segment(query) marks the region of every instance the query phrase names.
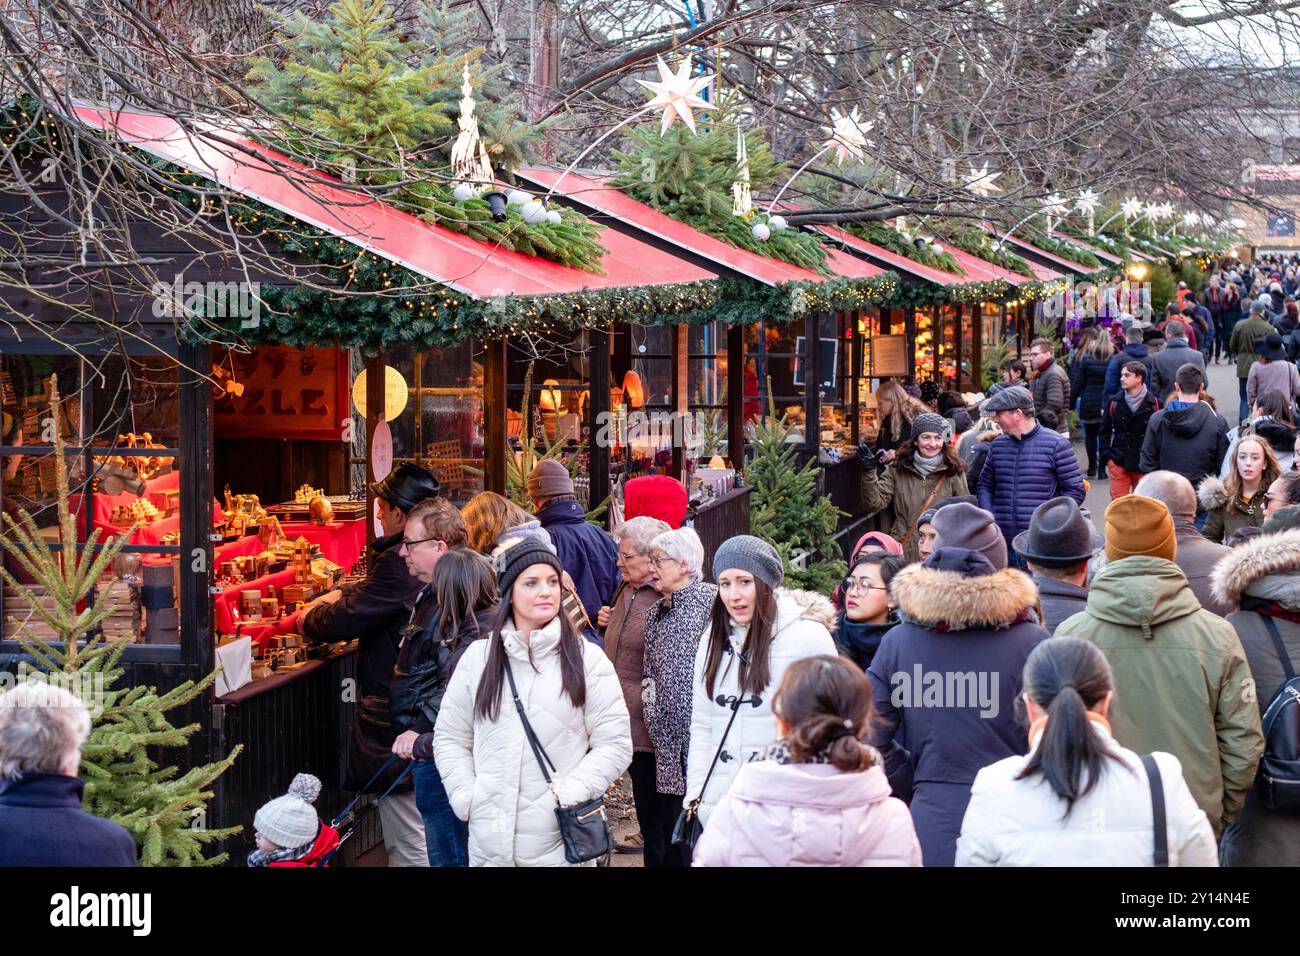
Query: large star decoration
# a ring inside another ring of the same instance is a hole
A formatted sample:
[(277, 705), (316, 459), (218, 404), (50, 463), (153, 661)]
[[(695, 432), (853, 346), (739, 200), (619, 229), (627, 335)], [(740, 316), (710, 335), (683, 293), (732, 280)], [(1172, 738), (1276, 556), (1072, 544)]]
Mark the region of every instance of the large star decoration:
[(1051, 216), (1059, 216), (1064, 214), (1068, 208), (1067, 200), (1063, 196), (1058, 193), (1053, 193), (1043, 200), (1043, 208), (1044, 212)]
[(638, 80), (636, 81), (656, 95), (647, 105), (647, 109), (660, 109), (662, 113), (661, 135), (667, 132), (675, 119), (680, 118), (692, 133), (697, 132), (692, 109), (712, 109), (713, 105), (697, 95), (713, 80), (713, 75), (690, 76), (691, 63), (689, 58), (682, 60), (675, 75), (662, 58), (658, 56), (657, 61), (660, 77), (658, 82)]
[(1141, 218), (1144, 213), (1144, 206), (1141, 200), (1134, 195), (1124, 200), (1121, 206), (1121, 211), (1124, 216), (1129, 219), (1134, 219)]
[(874, 123), (869, 121), (863, 124), (859, 119), (856, 106), (849, 115), (845, 116), (832, 109), (831, 114), (832, 125), (826, 129), (830, 135), (824, 145), (825, 148), (835, 148), (837, 156), (837, 163), (842, 165), (849, 156), (859, 160), (863, 158), (868, 142), (865, 133), (871, 129)]
[(1085, 215), (1093, 215), (1102, 203), (1099, 194), (1095, 191), (1091, 189), (1086, 189), (1081, 191), (1075, 202), (1075, 208)]
[(1194, 228), (1198, 226), (1201, 221), (1199, 213), (1195, 211), (1186, 211), (1182, 217), (1182, 223), (1185, 227)]
[(996, 171), (990, 171), (987, 162), (977, 169), (971, 164), (969, 175), (965, 184), (967, 189), (973, 194), (986, 199), (997, 192), (996, 181), (1002, 173)]

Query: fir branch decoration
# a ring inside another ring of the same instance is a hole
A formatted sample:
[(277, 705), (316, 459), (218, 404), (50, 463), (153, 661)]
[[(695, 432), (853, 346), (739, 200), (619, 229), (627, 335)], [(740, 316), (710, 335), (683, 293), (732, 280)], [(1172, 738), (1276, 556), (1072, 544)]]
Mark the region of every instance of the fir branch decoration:
[[(92, 717), (92, 730), (83, 748), (80, 774), (85, 783), (84, 807), (88, 813), (117, 822), (132, 834), (140, 848), (140, 864), (147, 866), (218, 865), (228, 857), (225, 852), (206, 858), (209, 849), (243, 829), (239, 826), (216, 830), (194, 827), (194, 819), (213, 795), (212, 785), (243, 749), (237, 745), (225, 759), (181, 772), (177, 766), (160, 767), (155, 758), (169, 754), (179, 762), (199, 725), (174, 726), (165, 715), (194, 701), (216, 680), (216, 671), (197, 682), (187, 681), (161, 695), (152, 687), (115, 688), (125, 672), (119, 663), (131, 637), (108, 643), (100, 626), (112, 611), (108, 592), (95, 587), (129, 536), (123, 533), (99, 548), (99, 529), (92, 532), (84, 546), (78, 544), (75, 521), (68, 504), (69, 488), (63, 439), (56, 428), (53, 451), (58, 497), (59, 556), (50, 550), (31, 515), (24, 509), (16, 520), (6, 513), (0, 543), (35, 583), (22, 583), (6, 568), (0, 567), (6, 587), (27, 601), (34, 616), (57, 635), (53, 641), (38, 637), (26, 622), (8, 619), (22, 650), (35, 664), (21, 663), (19, 678), (56, 683), (81, 697)], [(56, 379), (51, 377), (51, 413), (60, 406)]]
[[(610, 184), (682, 223), (737, 247), (825, 275), (831, 274), (826, 262), (826, 248), (816, 234), (793, 229), (774, 229), (766, 243), (752, 237), (752, 219), (733, 216), (731, 186), (737, 171), (735, 160), (736, 129), (722, 121), (715, 121), (695, 135), (677, 125), (661, 136), (657, 126), (637, 126), (626, 135), (630, 150), (614, 152), (622, 171)], [(774, 160), (766, 144), (755, 134), (745, 133), (752, 190), (757, 191), (770, 187), (786, 170)]]
[[(382, 198), (397, 208), (477, 240), (600, 274), (600, 260), (607, 250), (596, 241), (602, 229), (580, 213), (565, 209), (561, 223), (526, 224), (516, 207), (508, 209), (505, 222), (494, 222), (484, 199), (454, 202), (449, 182), (450, 150), (458, 116), (462, 68), (481, 54), (481, 48), (451, 55), (448, 36), (465, 36), (464, 15), (429, 7), (420, 24), (422, 43), (400, 34), (384, 0), (337, 0), (326, 20), (315, 24), (300, 13), (280, 19), (281, 40), (289, 52), (282, 66), (267, 58), (256, 59), (247, 76), (253, 93), (288, 122), (261, 139), (295, 157), (309, 157), (312, 167), (362, 185), (392, 187)], [(489, 154), (505, 166), (519, 161), (524, 141), (537, 132), (521, 125), (507, 92), (494, 72), (486, 79), (488, 98), (481, 122)]]
[(1103, 264), (1092, 252), (1070, 241), (1038, 231), (1024, 233), (1024, 237), (1026, 241), (1045, 251), (1074, 263), (1093, 269), (1100, 269)]
[(918, 263), (956, 275), (961, 276), (967, 275), (949, 252), (935, 253), (927, 246), (922, 249), (917, 248), (916, 244), (900, 231), (881, 222), (855, 222), (846, 224), (841, 228), (853, 235)]
[(999, 249), (993, 237), (983, 230), (966, 228), (955, 228), (946, 232), (945, 238), (949, 243), (962, 250), (983, 260), (1032, 279), (1036, 279), (1036, 275), (1028, 261), (1004, 245)]

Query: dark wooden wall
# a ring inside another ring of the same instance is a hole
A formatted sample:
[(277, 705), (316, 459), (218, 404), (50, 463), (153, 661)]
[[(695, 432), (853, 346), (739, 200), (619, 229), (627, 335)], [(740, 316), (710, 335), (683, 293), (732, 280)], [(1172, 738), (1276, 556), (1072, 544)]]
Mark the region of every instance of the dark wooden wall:
[(347, 449), (341, 442), (285, 439), (217, 438), (214, 443), (213, 472), (213, 489), (219, 501), (223, 500), (223, 489), (228, 484), (234, 494), (257, 494), (264, 505), (293, 499), (294, 491), (307, 479), (333, 496), (348, 492)]

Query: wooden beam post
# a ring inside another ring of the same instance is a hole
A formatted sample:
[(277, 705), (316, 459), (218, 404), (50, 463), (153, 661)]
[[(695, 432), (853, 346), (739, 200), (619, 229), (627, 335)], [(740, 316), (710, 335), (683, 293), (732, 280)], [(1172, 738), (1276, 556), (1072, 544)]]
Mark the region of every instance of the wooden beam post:
[(735, 325), (727, 327), (726, 340), (728, 363), (727, 383), (728, 427), (728, 453), (733, 469), (742, 470), (745, 462), (744, 373), (746, 362), (743, 326)]
[(212, 401), (206, 375), (211, 367), (211, 348), (209, 344), (193, 345), (181, 343), (179, 347), (179, 413), (180, 483), (183, 490), (180, 514), (180, 572), (181, 644), (186, 666), (204, 675), (213, 667), (213, 601), (208, 589), (213, 576), (212, 514), (213, 484), (212, 468), (213, 454)]
[(507, 363), (507, 342), (504, 338), (492, 339), (484, 341), (484, 391), (483, 395), (485, 459), (485, 489), (506, 496), (506, 485), (508, 444)]
[(375, 496), (371, 486), (377, 479), (374, 470), (374, 450), (373, 443), (376, 429), (379, 423), (384, 421), (384, 392), (386, 365), (382, 351), (375, 356), (366, 358), (366, 374), (367, 378), (366, 399), (367, 408), (366, 421), (366, 485), (367, 517), (366, 526), (368, 543), (373, 544), (376, 536), (374, 530)]
[[(594, 508), (610, 494), (610, 460), (611, 350), (611, 334), (608, 328), (588, 329), (589, 384), (590, 390), (587, 408), (587, 428), (588, 472), (590, 493), (588, 508)], [(610, 515), (606, 512), (606, 525)]]

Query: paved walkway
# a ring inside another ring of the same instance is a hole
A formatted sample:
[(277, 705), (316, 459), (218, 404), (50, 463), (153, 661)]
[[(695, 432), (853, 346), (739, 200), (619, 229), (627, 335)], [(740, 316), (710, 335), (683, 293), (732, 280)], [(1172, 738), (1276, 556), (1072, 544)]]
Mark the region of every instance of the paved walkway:
[[(1208, 370), (1208, 391), (1214, 397), (1220, 412), (1227, 420), (1230, 427), (1238, 425), (1239, 391), (1235, 363), (1228, 365), (1209, 365)], [(1089, 482), (1090, 487), (1085, 502), (1099, 530), (1104, 530), (1104, 513), (1111, 500), (1109, 481), (1104, 479)], [(1082, 441), (1075, 441), (1074, 445), (1081, 472), (1086, 472), (1086, 458)]]

